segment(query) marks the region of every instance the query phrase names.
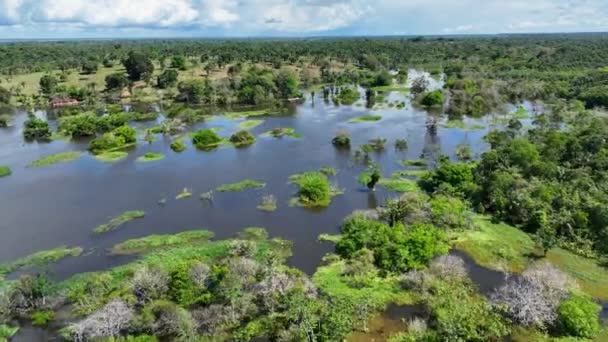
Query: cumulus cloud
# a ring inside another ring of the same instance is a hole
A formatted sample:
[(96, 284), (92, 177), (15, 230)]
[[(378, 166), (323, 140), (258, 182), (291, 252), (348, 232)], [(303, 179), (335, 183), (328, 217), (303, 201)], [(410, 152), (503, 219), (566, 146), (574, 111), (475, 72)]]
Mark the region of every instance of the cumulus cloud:
[(176, 34), (222, 35), (229, 36), (258, 35), (357, 34), (390, 34), (396, 32), (410, 34), (533, 32), (586, 31), (608, 30), (608, 1), (604, 0), (435, 0), (0, 0), (0, 32), (9, 36), (23, 31), (45, 33), (53, 32), (60, 37), (62, 30), (67, 35), (76, 30), (80, 32), (99, 32), (110, 34), (121, 31), (148, 33), (151, 37), (160, 32), (172, 32)]

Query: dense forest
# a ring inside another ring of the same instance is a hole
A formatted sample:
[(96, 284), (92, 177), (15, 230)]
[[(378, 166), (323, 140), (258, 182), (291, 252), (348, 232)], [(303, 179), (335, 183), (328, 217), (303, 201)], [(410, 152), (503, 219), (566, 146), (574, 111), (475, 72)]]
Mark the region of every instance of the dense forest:
[[(601, 302), (607, 300), (608, 204), (608, 34), (463, 37), (347, 38), (294, 39), (19, 42), (0, 44), (0, 127), (12, 125), (15, 109), (28, 111), (22, 132), (24, 143), (54, 141), (58, 139), (86, 139), (88, 152), (100, 159), (112, 157), (144, 141), (151, 143), (157, 136), (167, 137), (175, 154), (185, 151), (187, 139), (197, 151), (216, 151), (222, 144), (245, 149), (263, 136), (299, 138), (292, 128), (278, 127), (257, 137), (247, 129), (262, 123), (249, 120), (240, 123), (239, 130), (226, 138), (211, 127), (186, 133), (191, 126), (215, 119), (219, 111), (226, 120), (290, 116), (299, 103), (321, 101), (327, 106), (363, 108), (371, 113), (349, 120), (349, 124), (383, 122), (375, 112), (392, 91), (406, 94), (406, 99), (390, 103), (391, 110), (406, 111), (412, 107), (425, 112), (425, 136), (436, 138), (441, 123), (466, 126), (465, 120), (492, 117), (494, 121), (482, 140), (489, 146), (476, 156), (466, 144), (459, 145), (454, 155), (422, 153), (420, 160), (400, 161), (406, 167), (386, 179), (378, 156), (389, 148), (381, 136), (357, 147), (347, 131), (337, 131), (327, 147), (349, 155), (351, 167), (362, 169), (357, 182), (371, 193), (380, 185), (400, 193), (343, 218), (339, 235), (322, 234), (319, 238), (335, 245), (310, 275), (288, 265), (292, 244), (286, 239), (270, 237), (263, 228), (248, 228), (233, 238), (218, 240), (207, 230), (144, 237), (115, 244), (111, 253), (140, 256), (122, 266), (56, 281), (43, 272), (9, 278), (14, 272), (83, 253), (72, 249), (40, 252), (0, 266), (0, 339), (12, 337), (23, 322), (55, 330), (63, 339), (77, 341), (247, 341), (261, 339), (276, 341), (344, 341), (355, 331), (367, 331), (368, 320), (392, 304), (422, 308), (390, 341), (531, 341), (600, 340), (608, 338), (608, 329), (600, 319)], [(339, 171), (326, 167), (289, 176), (289, 184), (298, 189), (292, 205), (312, 209), (327, 208), (343, 191), (329, 181)], [(464, 261), (454, 250), (467, 254), (479, 265), (505, 276), (498, 287), (482, 292)], [(145, 214), (141, 212), (126, 212), (94, 230), (102, 234)], [(216, 188), (219, 193), (265, 187), (264, 183), (249, 180)], [(276, 198), (267, 194), (258, 208), (269, 213), (277, 209)], [(36, 109), (47, 109), (55, 125), (34, 114)], [(394, 140), (395, 151), (408, 150), (407, 139)], [(202, 201), (213, 201), (213, 191), (201, 194)], [(154, 160), (165, 156), (147, 153), (140, 158)], [(523, 101), (532, 101), (534, 113), (523, 108)], [(148, 121), (155, 124), (143, 130), (135, 124)], [(192, 195), (187, 187), (176, 199)], [(436, 90), (430, 86), (433, 79), (442, 81)], [(412, 78), (413, 69), (427, 73)], [(4, 176), (12, 177), (7, 165)]]

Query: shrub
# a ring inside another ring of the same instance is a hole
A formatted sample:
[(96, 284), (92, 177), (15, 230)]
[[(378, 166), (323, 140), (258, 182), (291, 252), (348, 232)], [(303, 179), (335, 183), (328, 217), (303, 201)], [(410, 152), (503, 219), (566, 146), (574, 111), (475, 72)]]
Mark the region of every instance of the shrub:
[(154, 335), (163, 339), (174, 340), (188, 340), (194, 336), (194, 324), (191, 316), (186, 310), (169, 301), (158, 301), (153, 303), (145, 309), (143, 315), (152, 322), (149, 322)]
[(396, 139), (395, 144), (395, 148), (400, 151), (406, 150), (408, 146), (407, 141), (406, 139)]
[(37, 326), (44, 326), (48, 325), (48, 323), (54, 319), (55, 315), (55, 313), (51, 310), (46, 310), (42, 311), (37, 311), (32, 314), (31, 319), (32, 321), (32, 325)]
[(246, 130), (242, 130), (235, 133), (230, 137), (230, 141), (237, 147), (245, 146), (253, 144), (256, 140), (255, 136), (253, 134)]
[(571, 297), (560, 304), (558, 311), (560, 325), (564, 332), (572, 336), (584, 338), (592, 338), (596, 336), (600, 329), (600, 325), (598, 315), (601, 307), (588, 297), (581, 295), (572, 295)]
[(8, 166), (0, 166), (0, 177), (3, 177), (11, 175), (12, 171), (11, 170)]
[(105, 79), (106, 88), (110, 90), (115, 89), (121, 89), (125, 87), (129, 84), (129, 81), (125, 74), (121, 73), (115, 73), (106, 76)]
[(179, 152), (177, 153), (183, 152), (186, 148), (185, 144), (180, 140), (178, 139), (171, 143), (170, 148), (175, 152)]
[(195, 133), (192, 138), (192, 142), (197, 148), (202, 149), (207, 149), (215, 147), (220, 144), (222, 140), (213, 130), (209, 129), (200, 130)]
[(177, 83), (178, 78), (178, 74), (177, 70), (167, 69), (158, 77), (157, 82), (158, 87), (162, 89), (166, 89), (175, 86)]
[(24, 126), (23, 132), (24, 138), (28, 140), (39, 139), (49, 139), (52, 134), (49, 124), (45, 121), (41, 119), (31, 116), (25, 121)]
[(133, 293), (140, 304), (145, 304), (154, 300), (159, 299), (168, 291), (168, 276), (161, 269), (145, 266), (143, 266), (136, 271), (130, 283)]
[(328, 206), (331, 200), (332, 193), (330, 184), (326, 176), (319, 172), (306, 172), (298, 176), (294, 181), (299, 187), (298, 195), (301, 203), (306, 205), (319, 206)]
[(349, 148), (351, 143), (351, 139), (349, 134), (346, 132), (339, 132), (332, 140), (332, 144), (337, 147), (342, 148)]
[(59, 125), (58, 129), (68, 135), (75, 137), (83, 137), (94, 136), (97, 131), (97, 123), (98, 119), (96, 115), (92, 113), (84, 113), (82, 114), (65, 117), (59, 119)]
[(442, 106), (445, 101), (445, 97), (442, 90), (436, 90), (425, 94), (426, 95), (422, 98), (421, 103), (425, 106)]
[(97, 118), (97, 132), (109, 132), (128, 123), (130, 119), (130, 114), (126, 112), (120, 112), (118, 113), (114, 113), (104, 116)]
[(118, 337), (122, 331), (129, 327), (130, 322), (133, 317), (133, 311), (124, 302), (118, 301), (113, 301), (108, 304), (82, 321), (69, 325), (68, 330), (71, 334), (73, 339), (77, 341), (92, 340), (108, 337)]
[(105, 133), (103, 136), (92, 140), (89, 144), (88, 149), (94, 154), (99, 154), (109, 150), (119, 148), (125, 145), (125, 141), (123, 137), (119, 137), (111, 133)]
[(113, 134), (118, 137), (122, 137), (124, 140), (126, 144), (130, 144), (136, 142), (136, 138), (137, 132), (135, 129), (127, 125), (123, 125), (113, 130)]
[(336, 97), (336, 99), (340, 104), (345, 105), (351, 105), (353, 104), (360, 99), (360, 95), (358, 90), (354, 88), (347, 87), (347, 88), (342, 89), (340, 93)]

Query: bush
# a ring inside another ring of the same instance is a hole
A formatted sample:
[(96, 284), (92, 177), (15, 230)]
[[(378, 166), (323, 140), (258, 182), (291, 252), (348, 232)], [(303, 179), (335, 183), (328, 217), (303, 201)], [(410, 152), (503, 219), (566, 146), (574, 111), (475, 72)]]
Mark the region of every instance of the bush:
[(255, 143), (256, 139), (254, 135), (248, 131), (246, 130), (242, 130), (230, 136), (230, 141), (237, 147), (250, 145), (254, 143)]
[(133, 128), (127, 125), (124, 125), (117, 128), (113, 131), (113, 134), (118, 137), (122, 137), (124, 140), (126, 144), (130, 144), (136, 142), (136, 139), (137, 131)]
[(180, 140), (175, 140), (177, 141), (172, 142), (170, 146), (173, 151), (176, 152), (183, 152), (186, 148), (185, 144)]
[(445, 101), (445, 97), (442, 90), (435, 90), (424, 95), (424, 96), (421, 101), (421, 104), (425, 106), (442, 106)]
[(328, 206), (331, 200), (331, 193), (332, 193), (330, 184), (326, 176), (319, 172), (308, 172), (298, 175), (294, 181), (299, 186), (298, 197), (299, 195), (299, 200), (302, 204), (316, 206)]
[(115, 73), (106, 76), (105, 79), (106, 88), (110, 90), (115, 89), (121, 89), (125, 87), (129, 84), (129, 81), (125, 74), (121, 73)]
[(8, 166), (0, 166), (0, 177), (3, 177), (11, 175), (12, 171), (11, 170)]
[(121, 126), (125, 125), (129, 122), (130, 118), (129, 113), (124, 112), (114, 113), (104, 116), (97, 118), (97, 132), (109, 132)]
[(125, 145), (125, 141), (123, 137), (116, 136), (112, 133), (105, 133), (103, 136), (92, 140), (89, 144), (89, 150), (94, 154), (99, 154), (106, 151), (119, 148)]
[(178, 78), (178, 74), (177, 70), (167, 69), (158, 77), (157, 81), (158, 87), (162, 89), (166, 89), (175, 86), (177, 83)]
[(209, 129), (199, 130), (193, 135), (192, 140), (193, 145), (200, 149), (207, 149), (216, 147), (223, 141), (213, 130)]
[(27, 120), (26, 120), (24, 124), (23, 135), (26, 140), (41, 139), (49, 139), (52, 134), (49, 124), (45, 121), (41, 119), (32, 116)]
[(560, 304), (558, 311), (560, 325), (564, 332), (572, 336), (584, 338), (592, 338), (596, 336), (600, 329), (599, 317), (598, 316), (601, 307), (588, 297), (581, 295), (572, 295), (571, 297)]
[(155, 302), (145, 309), (143, 314), (145, 318), (151, 321), (150, 323), (151, 329), (154, 333), (154, 335), (166, 340), (188, 340), (194, 336), (194, 325), (190, 314), (184, 309), (169, 301), (158, 301)]
[(97, 131), (97, 127), (98, 119), (96, 115), (92, 113), (84, 113), (82, 114), (65, 117), (59, 119), (59, 125), (58, 129), (68, 135), (75, 137), (83, 137), (94, 136)]
[(341, 132), (336, 136), (332, 139), (332, 144), (337, 147), (342, 148), (349, 148), (351, 143), (350, 135), (349, 134), (345, 132)]
[(33, 313), (31, 317), (32, 323), (32, 325), (37, 326), (44, 326), (48, 325), (48, 323), (54, 319), (55, 315), (55, 313), (51, 310), (47, 310), (43, 311), (37, 311)]

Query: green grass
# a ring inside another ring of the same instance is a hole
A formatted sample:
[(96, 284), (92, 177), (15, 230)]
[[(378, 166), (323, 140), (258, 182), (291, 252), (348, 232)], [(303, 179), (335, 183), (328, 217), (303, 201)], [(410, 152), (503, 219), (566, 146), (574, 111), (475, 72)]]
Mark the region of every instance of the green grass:
[(259, 182), (248, 179), (236, 183), (224, 184), (219, 186), (216, 190), (220, 192), (231, 192), (242, 191), (251, 188), (264, 188), (266, 185), (266, 183)]
[(293, 138), (301, 138), (303, 134), (295, 133), (295, 128), (289, 128), (285, 127), (287, 128), (275, 128), (262, 134), (261, 136), (265, 137), (269, 137), (271, 136), (277, 138), (281, 138), (284, 136), (289, 136)]
[(380, 91), (391, 91), (404, 92), (408, 92), (411, 90), (410, 89), (402, 85), (388, 85), (386, 86), (380, 86), (372, 87), (373, 90)]
[(13, 327), (6, 324), (0, 324), (0, 341), (3, 342), (9, 341), (7, 340), (12, 337), (18, 332), (19, 328), (17, 325), (17, 327)]
[(192, 196), (192, 192), (189, 189), (185, 188), (177, 195), (176, 196), (176, 200), (181, 200), (179, 199), (187, 198)]
[(138, 158), (137, 159), (138, 162), (149, 162), (158, 161), (164, 159), (165, 157), (164, 155), (160, 153), (148, 152)]
[(323, 233), (319, 235), (318, 240), (319, 241), (325, 242), (329, 242), (336, 243), (340, 241), (342, 237), (340, 234), (330, 235), (332, 234), (329, 234)]
[(349, 120), (348, 122), (351, 123), (373, 122), (381, 121), (382, 117), (378, 115), (364, 115)]
[(41, 167), (55, 164), (60, 163), (65, 163), (73, 161), (77, 159), (81, 156), (81, 153), (76, 151), (72, 151), (68, 152), (65, 152), (52, 155), (36, 160), (32, 162), (27, 166), (32, 167)]
[(596, 260), (582, 257), (560, 248), (554, 248), (548, 252), (546, 259), (563, 271), (569, 274), (576, 279), (583, 290), (591, 296), (604, 300), (608, 300), (608, 269), (599, 265)]
[(128, 153), (123, 151), (112, 151), (110, 152), (106, 152), (96, 155), (95, 158), (103, 162), (112, 163), (110, 162), (115, 162), (122, 159), (126, 158), (128, 155)]
[(530, 257), (537, 252), (535, 243), (529, 235), (517, 228), (503, 223), (492, 223), (490, 217), (479, 215), (475, 215), (473, 221), (475, 225), (474, 229), (455, 233), (454, 237), (453, 246), (471, 256), (479, 265), (496, 270), (503, 270), (518, 273), (524, 270), (528, 265), (530, 261)]
[(394, 178), (406, 176), (419, 178), (420, 177), (421, 177), (429, 172), (428, 170), (401, 170), (393, 173), (392, 176)]
[(11, 175), (12, 173), (11, 169), (7, 166), (0, 166), (0, 177), (5, 177)]
[(239, 129), (244, 130), (249, 130), (254, 128), (264, 123), (264, 120), (254, 119), (256, 120), (247, 120), (243, 121), (238, 124)]
[(392, 177), (390, 178), (381, 178), (378, 183), (378, 185), (382, 186), (388, 189), (393, 191), (402, 193), (406, 192), (417, 191), (419, 190), (417, 183), (414, 181), (409, 179), (397, 177)]
[(344, 261), (338, 261), (329, 265), (319, 267), (312, 278), (313, 282), (317, 285), (321, 292), (336, 300), (344, 300), (351, 303), (357, 303), (366, 302), (370, 303), (373, 307), (380, 308), (392, 303), (403, 305), (415, 303), (412, 295), (402, 289), (396, 276), (378, 277), (380, 276), (372, 276), (365, 282), (364, 286), (351, 286), (348, 281), (343, 275), (346, 266)]
[(530, 115), (528, 111), (524, 108), (522, 106), (518, 106), (516, 111), (512, 114), (512, 118), (519, 119), (526, 119), (530, 117)]
[(450, 120), (443, 124), (442, 125), (443, 127), (448, 128), (455, 128), (459, 129), (472, 131), (473, 130), (481, 130), (485, 128), (485, 126), (480, 124), (468, 124), (466, 123), (462, 120)]
[(192, 230), (174, 234), (159, 234), (151, 235), (141, 238), (128, 240), (114, 246), (111, 250), (112, 254), (121, 254), (119, 255), (134, 254), (148, 252), (162, 248), (167, 248), (187, 245), (204, 243), (213, 238), (214, 233), (206, 230)]
[(224, 112), (224, 116), (228, 118), (229, 119), (239, 119), (245, 117), (245, 118), (252, 117), (269, 116), (273, 116), (282, 115), (284, 111), (278, 110), (268, 110), (264, 109), (262, 110), (239, 111), (231, 112)]
[(321, 167), (318, 171), (324, 174), (329, 177), (329, 176), (333, 176), (337, 175), (338, 171), (334, 168), (330, 167)]
[(429, 164), (428, 163), (426, 160), (420, 159), (416, 159), (418, 160), (403, 160), (399, 162), (402, 165), (406, 167), (425, 167)]
[(10, 263), (0, 265), (0, 280), (5, 276), (20, 269), (32, 267), (48, 265), (48, 264), (56, 262), (68, 256), (77, 256), (82, 255), (83, 249), (79, 247), (70, 248), (65, 246), (61, 246), (50, 250), (39, 251), (30, 255), (20, 258)]
[(94, 230), (95, 233), (99, 234), (115, 230), (116, 229), (130, 221), (135, 220), (133, 219), (143, 218), (146, 212), (139, 210), (135, 211), (126, 211), (119, 215), (113, 218), (107, 223), (97, 226)]

